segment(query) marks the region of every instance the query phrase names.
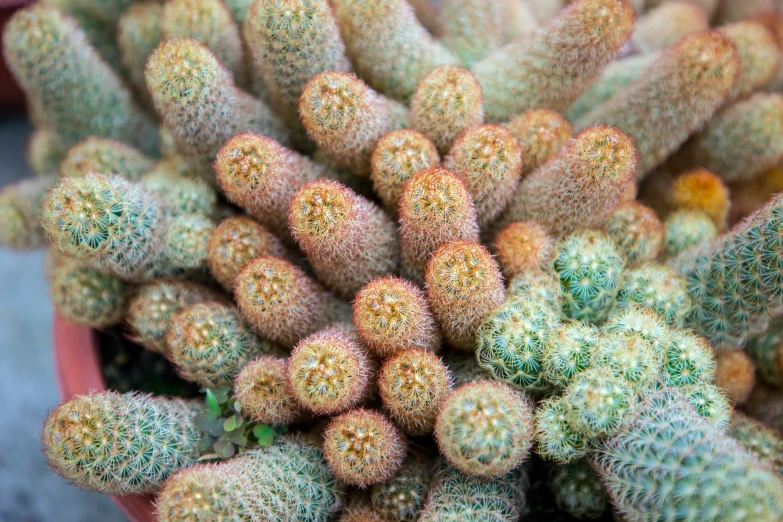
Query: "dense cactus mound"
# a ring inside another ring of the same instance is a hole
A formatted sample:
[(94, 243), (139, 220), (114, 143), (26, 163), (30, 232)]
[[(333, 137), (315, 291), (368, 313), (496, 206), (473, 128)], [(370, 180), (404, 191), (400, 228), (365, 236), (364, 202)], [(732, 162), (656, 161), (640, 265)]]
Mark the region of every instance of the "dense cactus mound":
[(56, 472), (79, 487), (108, 494), (141, 494), (155, 492), (170, 475), (195, 462), (199, 454), (197, 446), (199, 434), (191, 419), (198, 411), (196, 406), (179, 400), (172, 400), (137, 394), (122, 395), (111, 392), (100, 392), (75, 397), (55, 408), (45, 420), (42, 435), (43, 451), (50, 465)]

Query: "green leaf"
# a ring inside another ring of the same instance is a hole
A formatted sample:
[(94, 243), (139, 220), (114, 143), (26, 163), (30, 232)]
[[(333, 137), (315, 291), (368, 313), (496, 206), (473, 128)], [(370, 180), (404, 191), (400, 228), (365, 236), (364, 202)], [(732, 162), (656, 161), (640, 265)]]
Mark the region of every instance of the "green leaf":
[(269, 426), (260, 424), (253, 427), (253, 433), (254, 437), (258, 440), (259, 445), (266, 447), (271, 446), (274, 441), (275, 437), (275, 431)]
[(238, 419), (236, 415), (232, 415), (232, 416), (225, 420), (223, 424), (223, 428), (226, 432), (230, 432), (235, 430), (237, 428), (238, 424)]
[(219, 415), (221, 410), (218, 399), (216, 397), (213, 389), (207, 389), (206, 394), (206, 404), (209, 412), (211, 412), (217, 416)]
[(218, 403), (222, 405), (227, 403), (229, 399), (229, 394), (231, 390), (231, 386), (222, 386), (220, 387), (211, 389)]
[(234, 455), (235, 451), (235, 447), (231, 442), (227, 441), (219, 441), (214, 444), (215, 451), (222, 457), (225, 458), (229, 458)]
[(247, 438), (247, 434), (243, 433), (236, 433), (232, 434), (229, 440), (234, 444), (238, 446), (243, 447), (247, 446), (248, 442)]

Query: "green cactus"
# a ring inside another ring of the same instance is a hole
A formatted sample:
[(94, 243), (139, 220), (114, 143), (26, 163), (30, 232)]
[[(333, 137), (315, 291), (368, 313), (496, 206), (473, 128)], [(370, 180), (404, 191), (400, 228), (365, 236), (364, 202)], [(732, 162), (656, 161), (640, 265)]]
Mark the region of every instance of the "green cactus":
[(77, 395), (52, 410), (46, 418), (41, 436), (44, 454), (52, 468), (63, 477), (81, 488), (116, 495), (154, 493), (170, 475), (195, 462), (198, 457), (198, 431), (192, 423), (192, 418), (198, 411), (197, 405), (174, 399), (167, 399), (139, 394), (119, 394), (112, 392), (96, 392), (86, 395)]
[(664, 230), (663, 225), (653, 210), (634, 200), (619, 205), (607, 218), (603, 225), (604, 229), (625, 255), (627, 267), (633, 267), (656, 259), (663, 248)]
[(577, 424), (578, 419), (577, 408), (570, 402), (561, 397), (546, 399), (537, 409), (535, 417), (537, 451), (542, 456), (560, 463), (568, 463), (586, 455), (590, 448), (591, 434), (582, 426)]
[(77, 144), (68, 151), (60, 166), (60, 174), (64, 177), (80, 177), (89, 173), (106, 174), (118, 174), (130, 181), (138, 181), (144, 173), (150, 170), (154, 165), (153, 160), (134, 148), (113, 139), (90, 137)]
[(184, 159), (180, 157), (172, 157), (163, 159), (141, 177), (140, 185), (147, 190), (156, 194), (166, 202), (167, 212), (173, 218), (190, 215), (198, 215), (210, 217), (217, 213), (218, 196), (214, 188), (204, 180), (196, 177), (188, 176)]
[(666, 386), (684, 388), (692, 386), (711, 384), (715, 379), (716, 363), (710, 346), (704, 339), (685, 330), (676, 330), (671, 333), (666, 348), (661, 381)]
[(542, 392), (547, 386), (543, 369), (544, 352), (553, 330), (560, 325), (559, 317), (553, 309), (543, 302), (511, 294), (511, 298), (487, 316), (477, 333), (476, 354), (480, 366), (490, 372), (494, 378), (505, 382), (516, 388), (533, 392)]
[(732, 410), (732, 406), (722, 391), (712, 384), (706, 383), (699, 383), (692, 385), (680, 388), (681, 393), (685, 396), (686, 402), (695, 409), (699, 415), (711, 421), (719, 428), (724, 429), (728, 427), (730, 421)]
[(624, 380), (637, 395), (643, 396), (655, 385), (662, 367), (662, 360), (659, 353), (649, 344), (645, 338), (635, 332), (623, 332), (616, 331), (605, 333), (600, 336), (593, 351), (590, 366), (597, 369), (607, 369), (616, 377)]
[(639, 307), (648, 309), (660, 315), (668, 325), (679, 328), (683, 327), (686, 319), (692, 308), (691, 299), (688, 293), (686, 282), (683, 277), (670, 267), (651, 263), (626, 271), (623, 284), (617, 296), (616, 303), (619, 308)]
[(165, 268), (163, 236), (168, 226), (164, 207), (154, 195), (116, 175), (107, 176), (89, 173), (81, 177), (62, 178), (44, 197), (41, 206), (41, 224), (51, 239), (54, 246), (66, 254), (97, 269), (128, 279), (146, 279)]
[(557, 244), (553, 266), (563, 294), (563, 314), (569, 318), (595, 323), (599, 323), (605, 320), (615, 305), (615, 299), (623, 283), (625, 264), (624, 258), (604, 232), (588, 231), (575, 233), (563, 239)]
[(596, 367), (578, 374), (566, 390), (561, 400), (566, 404), (565, 410), (571, 415), (567, 419), (567, 423), (579, 434), (587, 438), (610, 434), (620, 426), (625, 418), (633, 409), (636, 402), (636, 392), (624, 375), (616, 375), (615, 370), (607, 365), (596, 365)]
[(157, 497), (156, 508), (160, 522), (206, 522), (218, 520), (273, 520), (283, 522), (328, 522), (342, 508), (344, 488), (335, 478), (324, 461), (322, 450), (300, 436), (282, 436), (273, 446), (253, 449), (232, 460), (215, 465), (203, 465), (184, 470), (171, 478)]
[(168, 267), (181, 270), (204, 270), (207, 266), (207, 245), (214, 229), (214, 224), (209, 218), (196, 214), (179, 216), (170, 220), (165, 238), (164, 251), (165, 262)]
[(72, 259), (63, 256), (55, 262), (50, 273), (50, 291), (52, 302), (57, 313), (70, 322), (98, 329), (103, 329), (117, 324), (124, 318), (129, 288), (126, 283), (114, 276), (102, 273), (92, 268), (84, 266)]
[(505, 24), (505, 18), (509, 2), (493, 2), (488, 4), (479, 0), (443, 0), (439, 5), (439, 22), (442, 29), (441, 39), (446, 46), (460, 61), (465, 67), (469, 67), (502, 45), (503, 32), (496, 30)]
[(664, 253), (667, 257), (674, 257), (691, 247), (712, 239), (717, 236), (718, 231), (715, 225), (708, 215), (701, 211), (693, 210), (677, 210), (668, 216), (664, 223), (665, 230)]
[(561, 324), (550, 333), (544, 348), (543, 359), (543, 374), (546, 381), (556, 386), (565, 387), (569, 385), (578, 374), (590, 368), (592, 357), (600, 338), (599, 331), (593, 326), (579, 322)]
[(3, 44), (5, 57), (13, 74), (26, 93), (36, 116), (44, 119), (48, 127), (62, 139), (64, 146), (69, 147), (89, 136), (112, 138), (137, 147), (143, 152), (152, 153), (156, 152), (155, 133), (152, 122), (136, 104), (130, 91), (90, 44), (85, 34), (70, 17), (53, 8), (36, 5), (19, 11), (11, 19), (3, 32)]
[(619, 308), (609, 316), (603, 327), (604, 331), (611, 332), (632, 333), (644, 339), (658, 355), (661, 360), (665, 359), (665, 354), (672, 331), (667, 325), (662, 316), (646, 308), (638, 307)]
[(559, 281), (553, 277), (550, 273), (539, 270), (530, 270), (517, 276), (509, 281), (507, 291), (508, 298), (535, 300), (541, 302), (546, 305), (559, 316), (562, 314), (563, 298)]
[(558, 507), (568, 514), (579, 519), (597, 519), (609, 508), (609, 500), (597, 475), (586, 460), (580, 460), (570, 463), (557, 465), (551, 472), (550, 481), (550, 486)]
[(121, 61), (133, 86), (151, 108), (152, 102), (145, 81), (144, 72), (147, 59), (161, 41), (161, 22), (163, 6), (155, 0), (133, 2), (121, 15), (117, 22), (116, 37)]
[(771, 385), (778, 387), (783, 388), (783, 331), (781, 322), (778, 320), (772, 323), (767, 331), (759, 335), (754, 336), (750, 338), (744, 348), (755, 364), (758, 376)]
[(379, 514), (386, 519), (402, 522), (416, 522), (427, 497), (431, 475), (430, 463), (426, 459), (422, 459), (417, 455), (411, 453), (401, 468), (389, 481), (373, 485), (370, 491), (372, 505)]
[(665, 2), (651, 9), (636, 20), (634, 31), (631, 36), (630, 43), (636, 51), (643, 54), (665, 50), (675, 44), (684, 37), (690, 34), (709, 29), (709, 19), (705, 12), (697, 5), (691, 2)]
[(488, 122), (503, 122), (531, 109), (546, 108), (563, 111), (585, 90), (620, 49), (631, 33), (634, 17), (627, 1), (605, 0), (578, 0), (562, 11), (552, 20), (528, 36), (499, 49), (474, 65), (472, 71), (480, 82), (484, 95), (484, 109)]
[(779, 473), (783, 475), (783, 433), (757, 420), (751, 418), (737, 411), (733, 413), (731, 424), (727, 433), (760, 461), (769, 465)]
[(39, 248), (46, 244), (46, 233), (41, 224), (39, 217), (42, 199), (51, 186), (56, 182), (57, 178), (53, 173), (36, 178), (24, 180), (7, 186), (0, 190), (0, 245), (18, 250)]
[(770, 522), (778, 520), (783, 508), (783, 479), (772, 470), (762, 465), (712, 423), (699, 417), (677, 392), (665, 388), (647, 397), (614, 435), (599, 450), (596, 458), (597, 470), (615, 506), (630, 521), (675, 519), (690, 522), (709, 520), (728, 522), (747, 520)]
[(781, 58), (781, 52), (773, 34), (766, 28), (762, 20), (746, 20), (724, 26), (719, 29), (722, 33), (730, 39), (737, 49), (740, 63), (738, 76), (729, 96), (729, 100), (735, 100), (746, 96), (758, 89), (762, 89), (776, 74)]
[(51, 129), (43, 127), (33, 131), (28, 140), (25, 156), (28, 164), (33, 172), (39, 176), (49, 175), (59, 172), (62, 159), (64, 158), (68, 151), (67, 147), (63, 144), (63, 140)]

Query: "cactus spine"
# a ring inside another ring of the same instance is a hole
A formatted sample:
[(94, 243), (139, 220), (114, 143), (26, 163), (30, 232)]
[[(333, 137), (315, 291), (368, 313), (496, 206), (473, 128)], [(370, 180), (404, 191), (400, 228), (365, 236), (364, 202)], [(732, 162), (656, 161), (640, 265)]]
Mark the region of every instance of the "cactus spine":
[(302, 409), (296, 401), (287, 378), (287, 361), (283, 358), (265, 355), (257, 358), (244, 365), (234, 380), (234, 392), (243, 414), (258, 422), (276, 425), (289, 424), (301, 416)]

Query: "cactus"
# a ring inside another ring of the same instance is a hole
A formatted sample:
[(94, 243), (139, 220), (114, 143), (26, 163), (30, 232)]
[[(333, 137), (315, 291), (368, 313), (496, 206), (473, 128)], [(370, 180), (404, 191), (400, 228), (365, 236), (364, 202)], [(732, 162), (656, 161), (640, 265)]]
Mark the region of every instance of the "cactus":
[(221, 296), (212, 289), (188, 282), (157, 280), (135, 287), (129, 299), (125, 320), (130, 331), (130, 338), (151, 351), (164, 352), (166, 347), (165, 338), (166, 331), (172, 318), (182, 310), (191, 305), (200, 302), (219, 300)]
[(479, 241), (479, 231), (473, 201), (464, 182), (446, 169), (433, 167), (419, 172), (404, 186), (399, 205), (399, 230), (402, 272), (407, 278), (417, 283), (423, 283), (426, 264), (432, 253), (442, 244), (454, 240)]
[(373, 279), (358, 292), (353, 303), (353, 321), (359, 336), (368, 349), (381, 358), (390, 356), (409, 348), (418, 348), (424, 350), (437, 351), (440, 347), (440, 335), (423, 292), (408, 281), (390, 276)]
[(388, 481), (373, 485), (370, 491), (372, 505), (382, 518), (401, 522), (416, 522), (426, 499), (431, 477), (429, 463), (426, 459), (421, 459), (416, 455), (411, 454), (397, 473)]
[(346, 507), (343, 509), (337, 522), (385, 522), (385, 520), (375, 508), (367, 501), (366, 496), (357, 496), (353, 498), (350, 497)]
[(123, 12), (117, 22), (116, 35), (121, 61), (133, 86), (145, 99), (151, 106), (151, 99), (147, 90), (144, 74), (145, 65), (148, 57), (161, 42), (161, 21), (163, 9), (162, 5), (154, 0), (134, 2)]
[(558, 242), (555, 253), (554, 271), (563, 292), (563, 312), (566, 317), (596, 323), (603, 321), (608, 316), (615, 304), (615, 299), (622, 285), (625, 262), (623, 257), (606, 234), (598, 231), (585, 231), (570, 235)]
[(365, 177), (370, 174), (372, 153), (379, 139), (388, 132), (405, 126), (407, 122), (406, 107), (377, 93), (356, 77), (345, 72), (329, 71), (318, 74), (310, 79), (304, 87), (299, 104), (300, 118), (309, 136), (338, 166), (346, 169), (356, 175)]
[[(609, 370), (614, 377), (621, 379), (638, 395), (644, 395), (655, 385), (662, 368), (662, 362), (657, 351), (640, 335), (634, 332), (622, 332), (614, 331), (600, 336), (592, 353), (590, 364), (592, 368)], [(671, 356), (665, 361), (670, 365), (665, 367), (667, 377), (671, 380), (681, 382), (687, 381), (687, 370), (680, 366), (694, 366), (699, 363), (689, 359), (677, 361), (673, 359), (675, 355), (682, 355), (691, 345), (675, 344), (670, 350)]]
[(634, 49), (641, 53), (647, 53), (665, 50), (675, 44), (685, 36), (708, 29), (709, 25), (709, 19), (705, 12), (695, 3), (674, 1), (676, 2), (665, 2), (652, 9), (637, 20), (630, 41)]
[(41, 204), (41, 224), (56, 247), (64, 253), (99, 270), (127, 279), (143, 279), (163, 267), (163, 236), (167, 228), (167, 221), (161, 204), (155, 196), (118, 176), (106, 176), (91, 173), (79, 178), (63, 178), (45, 195)]
[(657, 258), (663, 248), (664, 230), (663, 225), (653, 210), (634, 200), (621, 204), (609, 215), (604, 223), (604, 228), (610, 237), (625, 255), (627, 266), (633, 267)]
[(437, 150), (431, 141), (418, 132), (406, 129), (392, 131), (386, 134), (378, 141), (371, 158), (371, 170), (370, 177), (375, 191), (378, 195), (390, 215), (396, 215), (399, 207), (399, 202), (405, 183), (421, 170), (440, 165), (440, 160)]
[(172, 317), (165, 337), (167, 349), (165, 354), (185, 380), (198, 383), (205, 387), (216, 387), (229, 382), (238, 374), (244, 364), (259, 354), (270, 355), (279, 355), (279, 349), (271, 343), (257, 338), (235, 309), (222, 303), (206, 302), (189, 306)]
[(626, 0), (578, 0), (561, 12), (553, 19), (530, 35), (499, 49), (474, 65), (472, 71), (478, 79), (484, 93), (484, 109), (488, 122), (501, 122), (533, 109), (548, 108), (561, 111), (566, 109), (590, 84), (620, 49), (631, 33), (633, 22), (633, 13)]
[(703, 212), (710, 218), (717, 229), (721, 230), (725, 228), (730, 204), (729, 189), (719, 176), (705, 169), (695, 169), (682, 174), (673, 181), (671, 188), (671, 201), (674, 207), (678, 209)]
[(73, 259), (65, 257), (55, 263), (50, 274), (50, 292), (53, 305), (58, 314), (70, 322), (98, 329), (104, 329), (119, 323), (124, 317), (128, 294), (128, 286), (118, 278), (81, 265)]
[[(628, 520), (641, 520), (675, 518), (690, 522), (707, 520), (738, 521), (750, 517), (761, 522), (777, 520), (783, 508), (783, 480), (770, 469), (763, 466), (712, 423), (699, 417), (677, 392), (665, 389), (648, 396), (621, 428), (599, 451), (596, 459), (597, 469), (612, 501)], [(676, 471), (666, 463), (677, 462)]]
[(551, 331), (547, 338), (544, 348), (542, 369), (545, 380), (555, 386), (564, 387), (568, 386), (578, 374), (590, 368), (592, 357), (600, 338), (599, 331), (593, 326), (578, 322), (562, 324)]
[(553, 277), (550, 273), (539, 270), (531, 270), (517, 276), (508, 283), (507, 294), (509, 298), (539, 301), (549, 307), (558, 316), (562, 314), (562, 303), (563, 303), (559, 281)]
[(406, 452), (406, 441), (396, 426), (382, 414), (371, 410), (355, 409), (333, 418), (324, 432), (324, 456), (330, 468), (336, 477), (348, 484), (366, 487), (392, 478), (402, 465)]
[(179, 38), (190, 38), (200, 43), (214, 53), (215, 57), (231, 74), (238, 85), (247, 84), (244, 50), (239, 28), (234, 22), (231, 12), (221, 0), (172, 0), (165, 2), (161, 15), (160, 28), (163, 41)]
[(140, 181), (140, 185), (147, 190), (156, 194), (166, 202), (168, 214), (175, 218), (183, 216), (196, 214), (208, 217), (216, 215), (218, 199), (215, 189), (208, 183), (202, 179), (186, 175), (187, 170), (181, 168), (186, 165), (182, 157), (174, 157), (161, 160), (157, 165), (143, 175)]
[(62, 139), (65, 147), (69, 147), (89, 136), (112, 138), (132, 145), (147, 153), (155, 153), (154, 131), (152, 122), (136, 104), (129, 90), (89, 43), (84, 33), (71, 18), (56, 9), (39, 4), (16, 12), (3, 32), (4, 55), (13, 74), (26, 93), (36, 116), (44, 119), (48, 127)]
[(637, 180), (643, 179), (648, 173), (682, 145), (691, 133), (700, 128), (726, 100), (736, 79), (740, 66), (737, 50), (729, 38), (716, 31), (704, 31), (686, 37), (665, 51), (634, 81), (606, 101), (578, 119), (574, 126), (579, 129), (602, 123), (614, 126), (632, 139), (638, 153)]
[(412, 96), (419, 80), (439, 65), (455, 63), (456, 59), (441, 43), (429, 35), (418, 22), (410, 5), (402, 0), (335, 0), (333, 5), (347, 52), (359, 75), (375, 89), (397, 100), (406, 101)]
[(704, 242), (709, 241), (717, 236), (717, 228), (709, 216), (702, 211), (684, 210), (679, 210), (669, 215), (664, 224), (665, 231), (664, 254), (668, 257), (674, 257), (692, 247)]
[(555, 311), (544, 303), (537, 300), (520, 297), (512, 294), (511, 298), (489, 315), (478, 330), (476, 345), (476, 355), (480, 366), (490, 372), (495, 379), (503, 381), (516, 388), (533, 392), (543, 391), (546, 387), (543, 368), (544, 351), (553, 329), (559, 326), (559, 319)]
[(575, 122), (613, 96), (641, 76), (644, 71), (658, 58), (659, 53), (651, 53), (647, 54), (641, 54), (615, 60), (609, 63), (590, 87), (575, 101), (571, 105), (565, 113), (566, 118), (571, 122)]
[(617, 296), (616, 303), (619, 308), (640, 307), (648, 309), (660, 315), (670, 326), (682, 328), (692, 307), (690, 295), (688, 294), (686, 282), (676, 271), (666, 265), (647, 264), (638, 268), (626, 271), (623, 284)]
[(562, 398), (551, 398), (546, 400), (537, 408), (535, 418), (536, 433), (535, 437), (538, 453), (547, 458), (562, 463), (568, 463), (586, 455), (589, 448), (590, 434), (586, 433), (583, 427), (573, 425), (574, 421), (578, 419), (575, 406)]
[(264, 256), (252, 260), (240, 272), (236, 279), (234, 296), (242, 314), (262, 337), (287, 347), (292, 347), (301, 339), (321, 329), (345, 311), (345, 306), (300, 269), (288, 261), (274, 257)]
[(239, 273), (250, 261), (258, 257), (267, 256), (282, 258), (286, 256), (286, 250), (278, 238), (261, 225), (246, 216), (232, 216), (219, 223), (210, 236), (207, 247), (207, 261), (212, 275), (223, 287), (227, 292), (233, 292), (234, 284)]
[(272, 355), (265, 355), (250, 361), (242, 367), (234, 380), (233, 387), (236, 399), (241, 408), (241, 412), (255, 421), (274, 425), (289, 424), (301, 416), (303, 410), (297, 403), (287, 379), (288, 373), (286, 359)]
[(739, 74), (729, 96), (729, 100), (735, 100), (745, 96), (762, 87), (771, 80), (776, 73), (781, 59), (781, 52), (771, 32), (761, 23), (757, 21), (744, 21), (722, 27), (720, 31), (733, 42), (738, 52), (740, 63)]
[(776, 196), (765, 207), (729, 232), (707, 243), (685, 252), (670, 262), (686, 279), (693, 302), (693, 308), (688, 320), (688, 325), (707, 338), (716, 349), (734, 349), (743, 345), (752, 329), (762, 328), (774, 311), (780, 309), (783, 284), (779, 275), (779, 231), (783, 214), (783, 196)]
[(295, 239), (305, 254), (319, 280), (341, 297), (350, 298), (366, 283), (375, 277), (394, 271), (399, 262), (400, 248), (393, 221), (376, 205), (338, 182), (329, 180), (319, 180), (304, 186), (292, 199), (289, 214), (289, 226)]
[(783, 159), (783, 94), (756, 93), (721, 110), (694, 139), (694, 159), (708, 169), (716, 173), (727, 182), (745, 182), (780, 164)]
[(203, 175), (211, 174), (211, 165), (218, 151), (229, 138), (244, 132), (256, 132), (267, 135), (285, 144), (287, 140), (287, 133), (268, 107), (235, 86), (230, 73), (207, 47), (190, 38), (176, 38), (165, 42), (155, 49), (146, 64), (145, 78), (157, 112), (171, 132), (179, 149), (198, 172)]
[(551, 265), (555, 242), (543, 227), (534, 221), (518, 221), (509, 224), (500, 231), (495, 240), (495, 250), (504, 277), (509, 281), (532, 270), (538, 269), (547, 270)]
[(218, 153), (215, 167), (218, 183), (230, 201), (245, 209), (256, 220), (278, 236), (284, 238), (289, 236), (287, 220), (291, 201), (296, 192), (309, 182), (321, 177), (327, 172), (326, 168), (264, 136), (247, 133), (237, 135), (228, 140)]
[(176, 399), (167, 399), (139, 394), (119, 394), (112, 392), (96, 392), (86, 395), (77, 395), (52, 410), (46, 418), (41, 436), (43, 451), (51, 467), (65, 479), (83, 489), (118, 495), (153, 493), (171, 475), (194, 462), (198, 457), (198, 432), (191, 420), (198, 410), (195, 406)]
[(568, 423), (577, 433), (587, 437), (594, 437), (610, 434), (621, 426), (625, 418), (633, 409), (636, 402), (636, 394), (634, 389), (624, 376), (616, 375), (612, 368), (598, 363), (595, 367), (581, 373), (575, 378), (566, 390), (562, 400), (566, 405), (570, 415), (567, 419)]
[(518, 466), (527, 456), (532, 445), (533, 433), (533, 404), (523, 395), (502, 384), (489, 381), (479, 381), (458, 387), (447, 396), (438, 415), (435, 427), (435, 436), (440, 450), (447, 460), (459, 470), (467, 474), (490, 478), (500, 477)]
[(768, 465), (783, 475), (783, 433), (770, 427), (739, 412), (734, 412), (728, 434), (745, 448), (750, 453), (764, 463)]
[(72, 176), (80, 177), (92, 172), (100, 174), (118, 174), (130, 181), (138, 181), (144, 173), (152, 169), (154, 164), (152, 160), (134, 148), (115, 140), (104, 138), (90, 137), (71, 148), (67, 153), (60, 166), (60, 174), (64, 177)]
[(202, 465), (181, 471), (170, 479), (157, 497), (156, 506), (160, 522), (205, 522), (217, 520), (274, 520), (282, 522), (327, 522), (341, 509), (344, 491), (325, 463), (321, 449), (300, 437), (288, 436), (282, 438), (271, 447), (253, 449), (232, 460), (215, 465)]
[(499, 125), (481, 125), (468, 130), (455, 140), (448, 155), (444, 160), (444, 167), (454, 173), (464, 181), (472, 197), (476, 208), (478, 224), (483, 228), (492, 223), (509, 203), (519, 182), (523, 163), (521, 147), (509, 130)]
[(447, 155), (455, 139), (465, 131), (470, 128), (483, 123), (483, 96), (478, 80), (466, 69), (453, 65), (442, 65), (432, 70), (420, 80), (410, 101), (411, 121), (412, 127), (430, 139), (442, 155)]
[(28, 140), (25, 156), (28, 164), (33, 172), (39, 176), (49, 175), (59, 172), (62, 159), (64, 158), (68, 151), (62, 142), (62, 140), (52, 129), (40, 128), (33, 131)]
[(487, 315), (503, 301), (504, 293), (502, 278), (498, 266), (485, 248), (474, 242), (458, 240), (445, 243), (434, 252), (428, 261), (425, 276), (425, 285), (427, 298), (445, 341), (455, 348), (463, 350), (472, 350), (475, 345), (476, 333)]
[(518, 468), (499, 478), (489, 479), (464, 474), (442, 460), (435, 469), (429, 496), (424, 506), (419, 522), (480, 522), (490, 520), (500, 522), (512, 522), (518, 520), (521, 514), (525, 512), (527, 500), (525, 491), (527, 479), (523, 471)]
[(609, 508), (609, 500), (598, 477), (586, 460), (580, 460), (575, 462), (558, 465), (552, 470), (550, 478), (550, 486), (557, 505), (561, 510), (578, 519), (597, 519)]
[(441, 39), (446, 46), (459, 60), (464, 66), (469, 67), (502, 45), (504, 33), (497, 28), (504, 26), (508, 10), (507, 6), (510, 2), (495, 2), (487, 4), (479, 0), (444, 0), (440, 3), (439, 20), (442, 30)]
[(172, 219), (169, 224), (165, 238), (164, 251), (167, 266), (175, 269), (188, 270), (204, 269), (207, 265), (207, 245), (214, 229), (214, 224), (209, 218), (196, 214), (194, 215), (185, 215)]
[(774, 386), (783, 388), (783, 331), (779, 320), (772, 323), (767, 331), (759, 335), (751, 337), (745, 346), (745, 350), (755, 365), (759, 377), (768, 383)]
[(522, 114), (508, 122), (506, 126), (521, 145), (523, 162), (522, 175), (523, 177), (539, 167), (555, 156), (558, 152), (573, 136), (573, 129), (570, 123), (560, 114), (549, 109), (536, 109)]
[(662, 316), (645, 307), (629, 307), (618, 309), (609, 316), (603, 327), (603, 331), (610, 332), (632, 333), (644, 339), (658, 355), (659, 360), (664, 360), (667, 347), (672, 331), (667, 325)]
[(354, 331), (348, 328), (332, 326), (308, 336), (298, 343), (291, 353), (287, 366), (288, 380), (293, 394), (298, 403), (317, 414), (335, 414), (354, 407), (366, 396), (370, 382), (371, 362)]
[(715, 356), (716, 361), (715, 384), (731, 403), (737, 405), (742, 405), (746, 403), (756, 383), (756, 368), (751, 358), (743, 351), (738, 350), (719, 354)]
[(378, 379), (379, 392), (384, 406), (390, 415), (405, 432), (414, 435), (425, 435), (431, 433), (435, 424), (436, 417), (446, 396), (451, 390), (451, 375), (444, 363), (433, 353), (418, 349), (408, 349), (394, 355), (384, 361)]
[[(633, 181), (636, 157), (631, 140), (617, 130), (604, 126), (584, 130), (564, 145), (552, 159), (522, 180), (507, 209), (497, 223), (498, 227), (518, 220), (534, 220), (555, 235), (561, 236), (582, 228), (599, 225), (620, 202)], [(577, 200), (572, 194), (581, 194)]]
[(682, 387), (680, 390), (684, 396), (688, 404), (693, 407), (700, 416), (708, 419), (721, 429), (727, 428), (729, 424), (732, 410), (732, 406), (718, 388), (711, 384), (699, 383), (694, 385)]
[(20, 250), (38, 248), (46, 244), (46, 233), (41, 224), (39, 217), (42, 200), (45, 194), (58, 178), (54, 174), (49, 174), (37, 178), (24, 180), (7, 186), (0, 190), (0, 241), (0, 245)]
[(308, 80), (322, 71), (350, 71), (350, 66), (345, 54), (345, 47), (340, 37), (338, 26), (327, 0), (290, 0), (282, 2), (256, 2), (247, 15), (245, 30), (248, 46), (251, 52), (255, 68), (269, 90), (272, 102), (284, 122), (292, 129), (301, 129), (301, 123), (298, 117), (299, 99)]

